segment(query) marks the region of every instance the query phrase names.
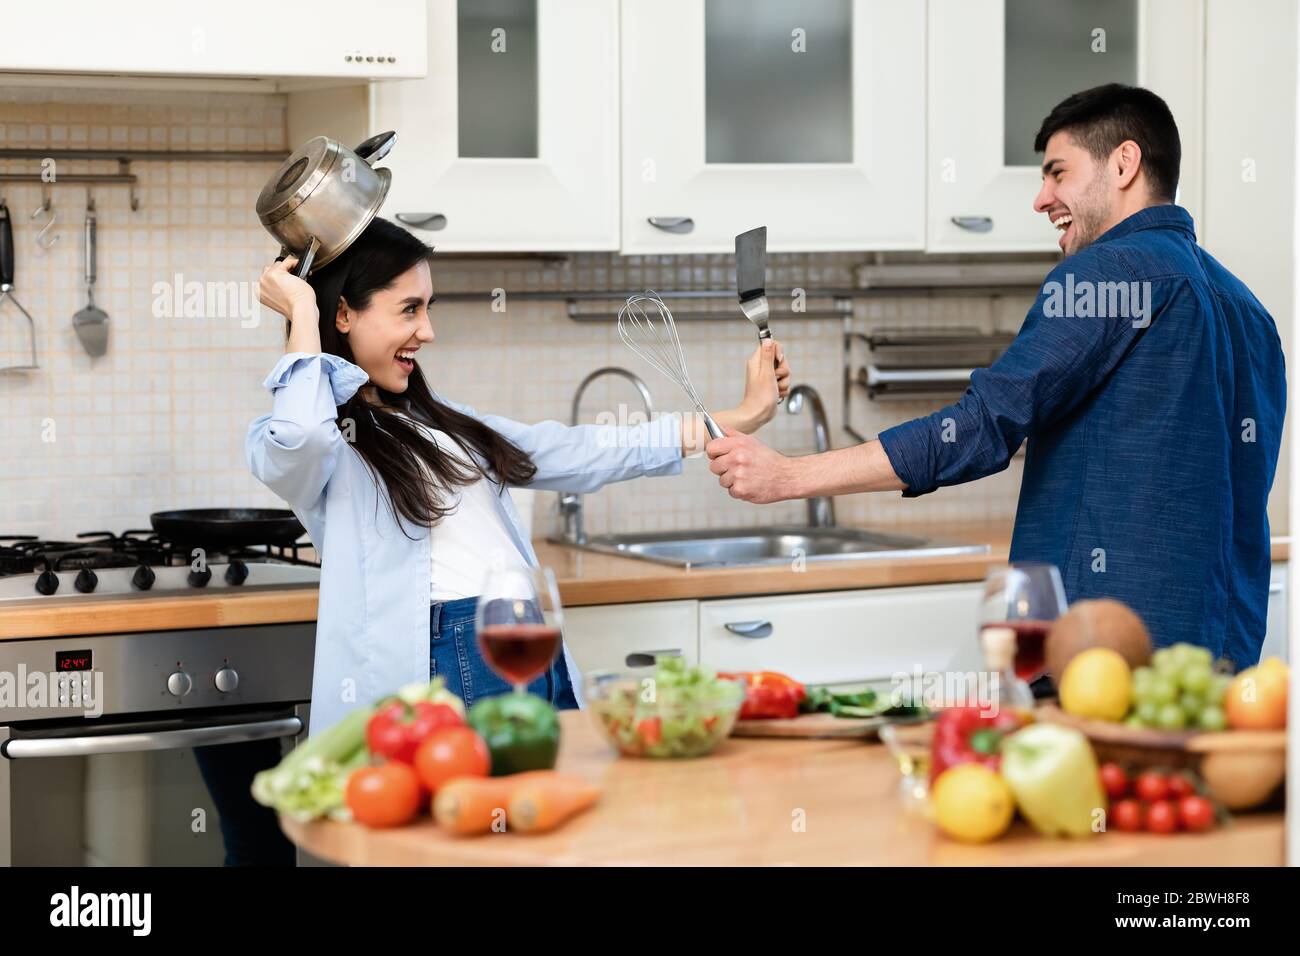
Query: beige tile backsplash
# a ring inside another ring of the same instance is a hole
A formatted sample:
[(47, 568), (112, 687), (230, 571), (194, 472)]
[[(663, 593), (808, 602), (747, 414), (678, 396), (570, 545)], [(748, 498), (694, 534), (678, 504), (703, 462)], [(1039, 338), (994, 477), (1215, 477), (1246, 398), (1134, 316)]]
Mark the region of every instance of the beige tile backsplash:
[[(102, 359), (87, 358), (72, 330), (72, 314), (85, 304), (81, 237), (86, 195), (79, 185), (51, 189), (60, 240), (46, 253), (33, 243), (38, 227), (29, 217), (43, 199), (39, 184), (0, 183), (16, 227), (16, 295), (36, 320), (40, 371), (0, 375), (0, 534), (70, 535), (80, 531), (146, 528), (150, 512), (170, 507), (277, 506), (278, 499), (248, 474), (242, 446), (248, 422), (270, 407), (261, 381), (282, 350), (282, 320), (268, 312), (252, 320), (237, 307), (184, 308), (192, 284), (240, 283), (245, 296), (276, 249), (253, 215), (254, 200), (273, 163), (136, 161), (140, 210), (131, 212), (126, 187), (95, 187), (100, 253), (96, 301), (111, 317), (110, 351)], [(435, 287), (442, 292), (507, 289), (507, 309), (496, 313), (486, 303), (442, 303), (433, 311), (437, 342), (420, 357), (437, 390), (480, 409), (524, 420), (567, 419), (573, 390), (586, 373), (602, 365), (623, 365), (645, 378), (660, 411), (685, 407), (674, 387), (621, 346), (614, 322), (578, 323), (567, 318), (565, 303), (511, 300), (510, 293), (530, 289), (727, 288), (733, 280), (729, 256), (639, 257), (581, 253), (559, 263), (540, 260), (444, 261), (435, 268)], [(285, 149), (283, 97), (251, 94), (50, 91), (24, 89), (0, 91), (0, 146)], [(801, 501), (758, 508), (733, 501), (718, 488), (703, 459), (687, 460), (682, 476), (615, 485), (586, 498), (587, 528), (593, 532), (766, 524), (804, 519)], [(1010, 518), (1014, 513), (1021, 463), (1016, 459), (1004, 474), (911, 501), (894, 494), (838, 498), (839, 520), (881, 526)], [(707, 404), (724, 409), (741, 396), (743, 363), (756, 338), (737, 310), (716, 321), (681, 323), (691, 374)], [(854, 327), (962, 325), (1018, 328), (1029, 298), (945, 297), (858, 301)], [(790, 355), (795, 381), (815, 386), (827, 407), (834, 444), (844, 446), (840, 320), (776, 320), (772, 327)], [(772, 288), (847, 286), (862, 255), (773, 255), (768, 278)], [(856, 397), (853, 414), (857, 430), (869, 435), (932, 408), (931, 402), (875, 403)], [(812, 426), (806, 411), (795, 417), (781, 409), (761, 437), (786, 452), (803, 453), (812, 449)], [(582, 420), (623, 404), (639, 412), (640, 397), (622, 380), (608, 379), (588, 389)], [(0, 304), (0, 366), (23, 360), (27, 324), (8, 302)], [(556, 523), (554, 495), (537, 496), (533, 533), (544, 536)], [(115, 163), (68, 163), (72, 171), (114, 172)], [(2, 160), (0, 172), (34, 172), (31, 161)]]

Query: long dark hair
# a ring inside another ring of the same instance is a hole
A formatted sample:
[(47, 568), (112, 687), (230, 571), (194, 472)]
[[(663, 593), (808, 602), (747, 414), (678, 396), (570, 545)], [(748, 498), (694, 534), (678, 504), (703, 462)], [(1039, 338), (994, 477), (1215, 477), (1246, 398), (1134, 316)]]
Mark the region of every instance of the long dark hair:
[[(451, 492), (482, 477), (497, 481), (502, 486), (527, 483), (537, 471), (530, 457), (512, 442), (477, 419), (449, 408), (434, 397), (417, 363), (409, 378), (406, 392), (398, 394), (374, 386), (382, 403), (377, 406), (363, 397), (360, 391), (338, 408), (336, 421), (341, 430), (352, 428), (351, 443), (375, 477), (395, 516), (399, 515), (416, 524), (433, 525), (455, 509), (445, 502)], [(337, 330), (336, 321), (340, 300), (356, 311), (367, 308), (375, 292), (388, 288), (399, 275), (432, 256), (432, 250), (409, 232), (383, 219), (376, 217), (345, 252), (307, 279), (316, 292), (322, 352), (354, 361), (347, 335)], [(465, 454), (466, 463), (443, 452), (411, 418), (446, 433)]]

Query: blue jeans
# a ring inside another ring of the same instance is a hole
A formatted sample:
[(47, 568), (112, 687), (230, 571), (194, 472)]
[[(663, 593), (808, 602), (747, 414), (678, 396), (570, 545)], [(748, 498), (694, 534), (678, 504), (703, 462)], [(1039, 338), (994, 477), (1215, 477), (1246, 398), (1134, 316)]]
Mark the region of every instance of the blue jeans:
[[(430, 677), (441, 676), (450, 692), (460, 697), (468, 708), (478, 700), (508, 692), (513, 686), (492, 670), (481, 654), (476, 637), (475, 615), (477, 599), (472, 597), (432, 604), (430, 620)], [(546, 700), (558, 709), (577, 709), (577, 703), (562, 653), (545, 673), (527, 686), (529, 692)]]

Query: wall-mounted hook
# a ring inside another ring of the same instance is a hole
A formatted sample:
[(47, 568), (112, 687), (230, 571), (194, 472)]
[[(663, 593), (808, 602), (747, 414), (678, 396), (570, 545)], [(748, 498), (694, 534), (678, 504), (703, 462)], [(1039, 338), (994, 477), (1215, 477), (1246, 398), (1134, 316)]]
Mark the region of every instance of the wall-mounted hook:
[(42, 203), (31, 215), (31, 220), (36, 221), (43, 215), (48, 217), (44, 225), (37, 233), (34, 238), (36, 245), (43, 251), (47, 251), (57, 243), (61, 235), (49, 235), (57, 221), (57, 214), (54, 208), (47, 188), (42, 186)]
[[(137, 182), (133, 177), (129, 183), (129, 202), (131, 211), (138, 211), (140, 206), (137, 190)], [(126, 176), (130, 176), (130, 161), (126, 159), (119, 159), (119, 175)]]

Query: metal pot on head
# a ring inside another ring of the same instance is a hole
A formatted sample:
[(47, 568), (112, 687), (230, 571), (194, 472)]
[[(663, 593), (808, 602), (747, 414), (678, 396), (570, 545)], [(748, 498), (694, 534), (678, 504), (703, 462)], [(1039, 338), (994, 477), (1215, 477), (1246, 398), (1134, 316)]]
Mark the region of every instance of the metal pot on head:
[(391, 173), (387, 168), (374, 169), (371, 164), (387, 155), (397, 138), (392, 131), (373, 136), (352, 150), (325, 136), (314, 137), (288, 157), (263, 188), (255, 206), (261, 223), (282, 246), (277, 262), (292, 254), (300, 260), (294, 274), (304, 278), (314, 268), (325, 266), (349, 247), (378, 213), (391, 184)]

